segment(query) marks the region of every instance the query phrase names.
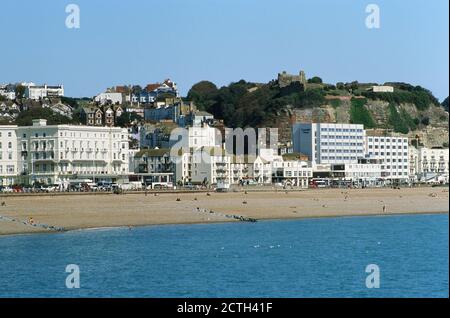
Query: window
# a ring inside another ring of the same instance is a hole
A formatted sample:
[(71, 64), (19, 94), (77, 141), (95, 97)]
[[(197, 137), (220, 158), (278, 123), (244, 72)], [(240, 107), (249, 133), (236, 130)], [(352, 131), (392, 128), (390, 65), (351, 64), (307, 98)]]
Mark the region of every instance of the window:
[(12, 135), (12, 133), (10, 132), (8, 132), (8, 137), (11, 137)]

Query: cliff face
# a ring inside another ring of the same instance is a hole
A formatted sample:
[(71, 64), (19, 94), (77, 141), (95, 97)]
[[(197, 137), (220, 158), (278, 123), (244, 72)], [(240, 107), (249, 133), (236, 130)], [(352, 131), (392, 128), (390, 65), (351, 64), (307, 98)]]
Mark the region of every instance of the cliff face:
[[(413, 138), (418, 138), (425, 146), (430, 147), (446, 146), (449, 142), (449, 113), (442, 108), (431, 105), (427, 110), (419, 111), (414, 104), (401, 104), (395, 107), (399, 113), (406, 112), (412, 119), (424, 121), (418, 123), (414, 129), (410, 129), (406, 136)], [(328, 103), (320, 107), (299, 109), (286, 106), (286, 108), (291, 115), (290, 117), (283, 116), (279, 116), (274, 125), (285, 132), (279, 135), (287, 139), (291, 137), (286, 130), (286, 121), (297, 122), (313, 122), (336, 123), (351, 123), (351, 101), (341, 101), (339, 106), (333, 105)], [(380, 133), (385, 129), (395, 134), (392, 124), (389, 103), (383, 101), (367, 100), (364, 106), (367, 109), (375, 123), (373, 133)]]

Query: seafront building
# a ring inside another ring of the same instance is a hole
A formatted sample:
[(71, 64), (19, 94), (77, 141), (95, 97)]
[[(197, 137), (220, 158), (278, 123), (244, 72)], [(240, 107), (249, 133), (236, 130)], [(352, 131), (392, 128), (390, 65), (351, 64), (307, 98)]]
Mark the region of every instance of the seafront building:
[(365, 156), (365, 131), (363, 125), (357, 124), (311, 123), (298, 123), (293, 125), (292, 134), (294, 152), (301, 153), (307, 155), (310, 161), (320, 164), (331, 164), (356, 163)]
[(332, 179), (336, 180), (352, 182), (354, 184), (364, 187), (368, 187), (382, 185), (382, 171), (380, 161), (376, 159), (359, 159), (357, 163), (333, 164), (331, 166), (331, 175)]
[(409, 152), (408, 137), (388, 136), (367, 136), (367, 157), (373, 159), (379, 160), (381, 164), (381, 177), (395, 182), (409, 182)]
[(421, 147), (417, 148), (412, 146), (409, 149), (410, 179), (414, 182), (441, 182), (448, 183), (449, 179), (449, 148), (431, 148)]
[(133, 157), (132, 167), (130, 170), (130, 174), (129, 181), (138, 181), (147, 186), (154, 188), (158, 186), (165, 187), (172, 187), (174, 184), (174, 164), (171, 159), (170, 154), (170, 149), (166, 148), (160, 149), (143, 149), (136, 152)]
[(18, 178), (17, 173), (18, 175), (17, 155), (18, 157), (17, 144), (16, 132), (17, 126), (15, 125), (11, 125), (7, 126), (0, 126), (0, 186), (5, 186), (15, 184)]
[(114, 182), (128, 177), (129, 171), (129, 157), (128, 134), (127, 130), (122, 128), (61, 125), (47, 125), (46, 119), (33, 120), (33, 126), (16, 127), (17, 157), (18, 175), (19, 183), (30, 184), (38, 183), (68, 185), (72, 179), (88, 179), (93, 182), (100, 181), (109, 181)]

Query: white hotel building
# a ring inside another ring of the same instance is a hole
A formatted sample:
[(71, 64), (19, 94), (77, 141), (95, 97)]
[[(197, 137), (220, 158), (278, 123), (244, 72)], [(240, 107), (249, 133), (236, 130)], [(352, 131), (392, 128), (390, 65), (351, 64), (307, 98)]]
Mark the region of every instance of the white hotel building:
[(75, 126), (69, 125), (47, 125), (45, 120), (33, 120), (33, 126), (18, 127), (16, 131), (17, 137), (17, 156), (18, 174), (23, 178), (28, 178), (22, 183), (32, 183), (36, 182), (60, 184), (68, 183), (70, 179), (89, 179), (93, 181), (110, 181), (115, 182), (127, 177), (129, 173), (129, 158), (128, 135), (127, 129), (110, 127)]
[(384, 179), (407, 182), (409, 179), (409, 154), (408, 137), (367, 136), (367, 152), (368, 158), (380, 160), (381, 166), (381, 177)]
[(357, 163), (359, 159), (364, 158), (365, 154), (365, 131), (363, 125), (357, 124), (312, 123), (298, 123), (293, 125), (293, 144), (294, 152), (298, 152), (307, 155), (310, 161), (320, 164)]

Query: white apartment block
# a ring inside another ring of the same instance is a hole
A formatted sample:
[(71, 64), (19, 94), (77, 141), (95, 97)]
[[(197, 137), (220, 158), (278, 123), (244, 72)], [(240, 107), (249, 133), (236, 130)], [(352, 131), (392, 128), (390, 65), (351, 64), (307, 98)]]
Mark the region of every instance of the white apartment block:
[(414, 147), (410, 147), (409, 153), (410, 167), (410, 175), (415, 181), (430, 182), (441, 181), (448, 182), (449, 176), (449, 148), (433, 148), (419, 147), (418, 149)]
[(357, 124), (312, 123), (298, 123), (293, 125), (293, 132), (292, 130), (294, 152), (298, 152), (307, 155), (310, 161), (320, 164), (351, 163), (357, 163), (359, 159), (364, 158), (365, 154), (365, 131), (363, 125)]
[(16, 132), (17, 126), (13, 125), (8, 126), (0, 126), (0, 186), (7, 186), (15, 184), (17, 180), (18, 169), (17, 164), (17, 157), (18, 153), (17, 148), (17, 141)]
[(223, 149), (218, 147), (203, 147), (194, 151), (192, 158), (192, 182), (196, 183), (211, 184), (216, 184), (220, 182), (227, 184), (231, 184), (232, 180), (231, 164), (232, 156), (226, 155)]
[(89, 179), (94, 181), (109, 181), (116, 182), (128, 177), (129, 171), (128, 129), (109, 127), (75, 126), (69, 125), (47, 125), (45, 120), (33, 120), (33, 126), (20, 127), (16, 129), (18, 150), (18, 172), (23, 176), (27, 176), (30, 183), (38, 182), (60, 184), (66, 183), (71, 179)]
[(368, 158), (380, 160), (381, 166), (381, 177), (388, 180), (394, 180), (406, 182), (409, 180), (409, 152), (408, 139), (407, 137), (383, 136), (367, 136), (367, 152)]
[(64, 96), (64, 89), (63, 85), (53, 86), (45, 85), (41, 86), (37, 86), (32, 83), (28, 84), (26, 84), (25, 89), (25, 97), (30, 99), (37, 100), (44, 98), (53, 97), (57, 97)]

